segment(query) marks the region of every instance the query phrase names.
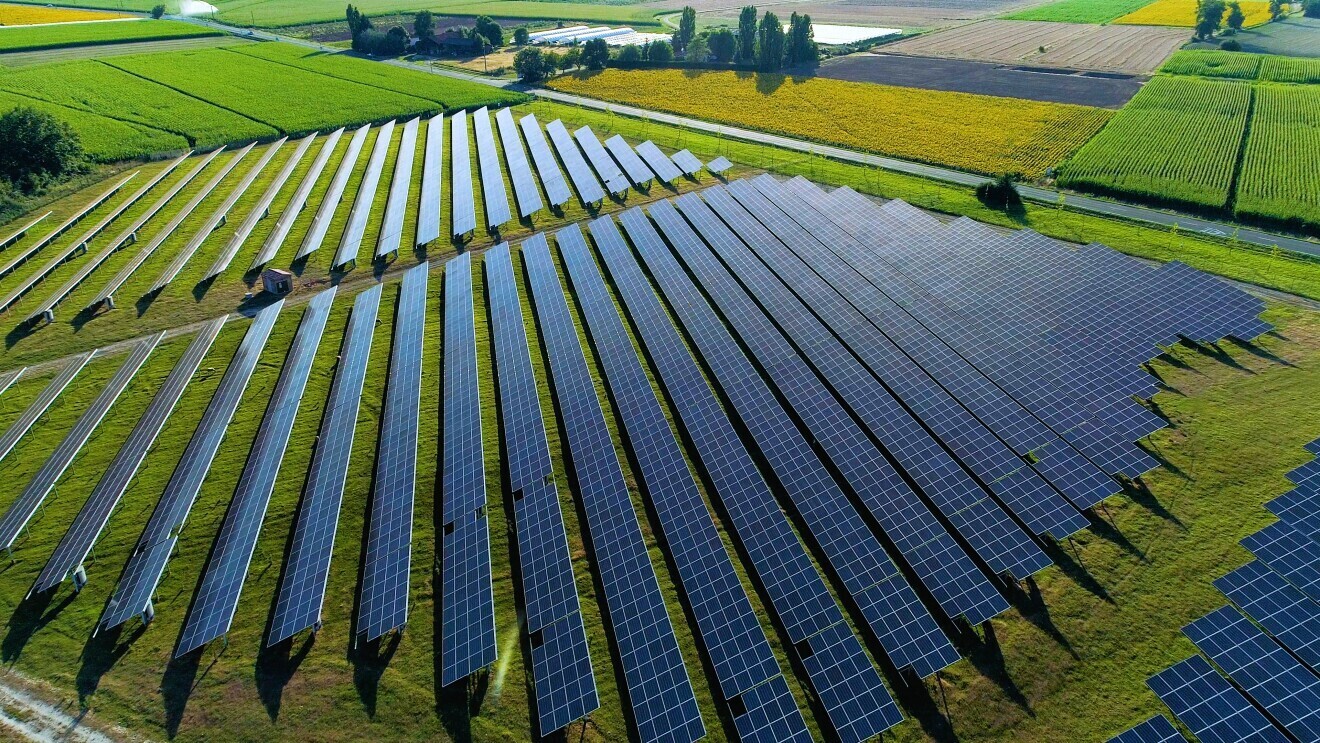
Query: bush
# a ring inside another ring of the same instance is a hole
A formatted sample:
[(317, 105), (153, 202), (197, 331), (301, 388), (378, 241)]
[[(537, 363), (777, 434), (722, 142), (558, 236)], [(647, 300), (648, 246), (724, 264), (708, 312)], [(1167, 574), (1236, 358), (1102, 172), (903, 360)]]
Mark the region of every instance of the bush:
[(520, 80), (529, 83), (539, 82), (545, 79), (553, 70), (552, 64), (548, 64), (542, 51), (536, 48), (530, 47), (519, 50), (514, 58), (513, 67)]
[(627, 44), (619, 52), (617, 56), (618, 61), (628, 63), (636, 63), (642, 61), (643, 57), (640, 47), (634, 44)]
[(529, 43), (530, 34), (526, 27), (519, 27), (514, 30), (513, 37), (514, 44), (520, 46), (524, 46)]
[(659, 63), (667, 63), (673, 61), (674, 53), (672, 46), (668, 43), (662, 40), (656, 40), (647, 45), (647, 57), (649, 61)]
[(975, 191), (977, 199), (988, 208), (1004, 211), (1021, 205), (1022, 201), (1014, 182), (1014, 176), (1007, 174), (1002, 174), (995, 179), (978, 185)]
[(1303, 5), (1304, 16), (1311, 18), (1320, 18), (1320, 0), (1306, 0)]
[(152, 9), (150, 13), (152, 18), (158, 20), (162, 18), (166, 11), (165, 5), (161, 4), (157, 4)]
[(580, 64), (590, 70), (601, 70), (605, 68), (609, 58), (609, 49), (605, 39), (593, 39), (585, 42), (581, 48), (580, 59)]
[(1220, 49), (1231, 52), (1239, 52), (1242, 50), (1242, 46), (1240, 42), (1234, 39), (1229, 39), (1221, 42)]
[(84, 166), (84, 152), (79, 137), (67, 123), (51, 114), (28, 106), (19, 106), (0, 116), (0, 178), (19, 192), (30, 193), (40, 190), (51, 182), (80, 171)]

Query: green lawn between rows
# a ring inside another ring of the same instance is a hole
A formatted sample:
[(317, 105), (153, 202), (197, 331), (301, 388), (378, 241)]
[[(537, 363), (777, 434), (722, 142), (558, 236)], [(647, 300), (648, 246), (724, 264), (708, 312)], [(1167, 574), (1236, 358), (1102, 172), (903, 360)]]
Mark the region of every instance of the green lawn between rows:
[[(501, 660), (474, 701), (463, 692), (444, 692), (437, 706), (434, 684), (433, 580), (436, 416), (424, 416), (410, 630), (385, 664), (352, 654), (347, 640), (385, 369), (394, 285), (390, 285), (376, 343), (326, 613), (327, 631), (305, 654), (295, 645), (292, 659), (258, 652), (351, 294), (371, 281), (365, 270), (349, 274), (325, 339), (227, 650), (213, 664), (209, 653), (197, 669), (166, 664), (301, 308), (286, 310), (231, 435), (197, 506), (161, 593), (159, 622), (130, 643), (118, 636), (87, 642), (111, 584), (247, 323), (235, 322), (227, 330), (101, 542), (87, 595), (14, 610), (37, 570), (128, 430), (108, 425), (60, 488), (0, 581), (0, 603), (12, 613), (0, 658), (90, 704), (99, 716), (158, 738), (176, 728), (183, 741), (210, 737), (356, 739), (378, 726), (392, 738), (521, 739), (528, 731), (526, 677), (515, 631), (507, 509), (491, 506)], [(1115, 498), (1108, 511), (1114, 525), (1087, 535), (1020, 598), (1018, 610), (992, 623), (992, 636), (963, 648), (971, 659), (946, 673), (943, 686), (905, 698), (910, 720), (895, 737), (913, 741), (951, 729), (963, 739), (1098, 739), (1160, 709), (1141, 680), (1192, 651), (1176, 628), (1222, 602), (1208, 581), (1246, 558), (1233, 542), (1269, 520), (1258, 504), (1285, 488), (1279, 475), (1305, 458), (1299, 447), (1316, 427), (1304, 402), (1317, 389), (1312, 360), (1320, 355), (1320, 320), (1312, 313), (1278, 307), (1271, 313), (1284, 329), (1257, 354), (1233, 348), (1220, 360), (1184, 349), (1161, 371), (1181, 394), (1165, 393), (1156, 401), (1180, 426), (1155, 438), (1161, 454), (1177, 468), (1151, 477), (1152, 499)], [(1152, 258), (1178, 257), (1205, 268), (1314, 297), (1316, 265), (1047, 207), (1029, 206), (1020, 223), (982, 209), (963, 189), (555, 104), (537, 103), (518, 107), (538, 115), (672, 148), (688, 147), (705, 159), (724, 153), (742, 164), (739, 174), (763, 169), (905, 198), (920, 205), (1083, 241), (1094, 240)], [(240, 276), (263, 234), (261, 228), (228, 272), (198, 301), (192, 284), (224, 241), (220, 234), (210, 240), (177, 283), (139, 316), (130, 305), (81, 325), (62, 320), (27, 337), (12, 336), (0, 367), (8, 368), (211, 316), (242, 301)], [(603, 705), (583, 734), (587, 739), (623, 737), (624, 721), (576, 516), (565, 498)], [(29, 477), (118, 361), (98, 361), (13, 457), (18, 482)], [(161, 349), (111, 420), (133, 420), (187, 341), (182, 338)], [(670, 606), (714, 741), (725, 738), (679, 605)], [(433, 276), (423, 409), (437, 410), (439, 272)], [(0, 397), (0, 427), (12, 420), (45, 380), (37, 376)], [(203, 207), (139, 274), (136, 285), (148, 284), (207, 211)], [(487, 409), (486, 432), (492, 498), (499, 492), (496, 420)], [(310, 283), (325, 278), (332, 245), (325, 246), (302, 275)], [(278, 170), (282, 153), (234, 210), (242, 214)], [(653, 539), (651, 552), (667, 596), (677, 595)], [(482, 322), (483, 400), (494, 399)], [(85, 298), (117, 269), (109, 265), (74, 296)], [(36, 301), (60, 279), (54, 278), (25, 301)], [(434, 265), (451, 253), (448, 247), (432, 250)], [(85, 195), (56, 204), (57, 216)], [(329, 241), (337, 235), (348, 212), (342, 209)], [(561, 222), (547, 219), (533, 226), (543, 230)], [(1269, 361), (1274, 352), (1297, 366)]]

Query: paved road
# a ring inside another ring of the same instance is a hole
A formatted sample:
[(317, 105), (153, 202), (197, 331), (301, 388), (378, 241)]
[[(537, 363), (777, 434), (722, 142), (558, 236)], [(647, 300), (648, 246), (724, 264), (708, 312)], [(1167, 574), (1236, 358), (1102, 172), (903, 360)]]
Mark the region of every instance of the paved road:
[[(790, 150), (826, 156), (840, 161), (861, 164), (953, 184), (973, 187), (985, 180), (984, 176), (756, 131), (730, 126), (538, 88), (523, 86), (509, 81), (395, 60), (387, 60), (392, 64), (483, 84), (520, 90), (545, 99), (686, 128), (733, 139), (770, 145)], [(1065, 195), (1054, 189), (1023, 185), (1018, 190), (1024, 198), (1041, 203), (1057, 204), (1062, 194), (1065, 208), (1148, 223), (1218, 237), (1230, 237), (1236, 232), (1238, 241), (1267, 248), (1280, 248), (1320, 258), (1320, 242), (1270, 232), (1169, 210), (1163, 210), (1070, 193)], [(252, 38), (279, 40), (329, 51), (340, 51), (316, 43), (263, 31), (255, 32), (201, 19), (186, 19)]]

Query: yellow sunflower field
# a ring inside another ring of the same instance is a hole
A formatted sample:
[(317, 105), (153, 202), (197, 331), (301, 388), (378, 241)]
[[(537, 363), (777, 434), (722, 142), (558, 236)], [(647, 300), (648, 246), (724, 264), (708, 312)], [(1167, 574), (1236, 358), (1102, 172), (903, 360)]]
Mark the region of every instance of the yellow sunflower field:
[(611, 70), (557, 78), (548, 85), (561, 91), (805, 139), (986, 174), (1017, 172), (1034, 179), (1067, 157), (1099, 130), (1114, 112), (1098, 108), (824, 79), (720, 71), (662, 70), (631, 71)]
[(40, 25), (55, 23), (105, 20), (128, 17), (119, 13), (77, 9), (0, 3), (0, 26), (17, 26)]
[[(1197, 0), (1158, 0), (1114, 21), (1115, 24), (1138, 25), (1150, 25), (1192, 28), (1195, 24)], [(1264, 1), (1245, 0), (1240, 3), (1245, 18), (1244, 27), (1254, 27), (1270, 21), (1269, 3)]]

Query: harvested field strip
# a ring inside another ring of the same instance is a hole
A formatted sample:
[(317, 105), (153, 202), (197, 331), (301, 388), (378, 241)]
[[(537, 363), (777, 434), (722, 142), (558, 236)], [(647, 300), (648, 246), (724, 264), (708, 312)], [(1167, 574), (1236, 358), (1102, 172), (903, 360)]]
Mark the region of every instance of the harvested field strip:
[(272, 127), (98, 61), (83, 61), (41, 66), (0, 73), (0, 88), (9, 92), (184, 135), (195, 148), (208, 149), (230, 142), (276, 136), (277, 132)]
[(1062, 0), (1006, 15), (1002, 17), (1011, 20), (1060, 22), (1092, 24), (1103, 24), (1139, 9), (1147, 4), (1150, 0)]
[(1059, 182), (1065, 186), (1118, 194), (1131, 194), (1155, 202), (1215, 209), (1226, 207), (1250, 109), (1252, 87), (1243, 83), (1188, 78), (1158, 77), (1152, 81), (1095, 137), (1059, 168)]
[[(154, 40), (215, 36), (221, 36), (222, 32), (179, 21), (145, 20), (81, 23), (40, 27), (0, 28), (0, 53), (46, 49), (73, 46), (95, 45)], [(0, 55), (0, 65), (4, 61)]]
[[(1157, 0), (1147, 5), (1115, 20), (1116, 24), (1167, 26), (1192, 28), (1195, 24), (1197, 0)], [(1269, 2), (1261, 0), (1243, 0), (1240, 5), (1245, 17), (1244, 27), (1249, 28), (1270, 22)]]
[(64, 8), (44, 7), (27, 5), (0, 3), (0, 26), (7, 27), (118, 19), (133, 17), (120, 13)]
[(1320, 153), (1320, 86), (1303, 86), (1262, 85), (1257, 88), (1250, 131), (1245, 150), (1236, 201), (1236, 211), (1239, 215), (1294, 226), (1308, 225), (1320, 228), (1320, 157), (1315, 153)]
[(88, 155), (98, 161), (107, 162), (148, 156), (153, 154), (185, 150), (189, 144), (184, 137), (145, 125), (121, 121), (87, 111), (33, 99), (6, 92), (0, 92), (0, 113), (21, 106), (29, 106), (46, 111), (68, 123), (79, 136)]
[(801, 80), (781, 75), (746, 76), (728, 72), (697, 72), (673, 70), (632, 72), (609, 70), (600, 73), (560, 77), (550, 86), (571, 93), (754, 128), (914, 160), (937, 163), (979, 173), (1019, 172), (1034, 178), (1064, 158), (1102, 126), (1113, 113), (1102, 109), (967, 94), (845, 82), (820, 78)]

